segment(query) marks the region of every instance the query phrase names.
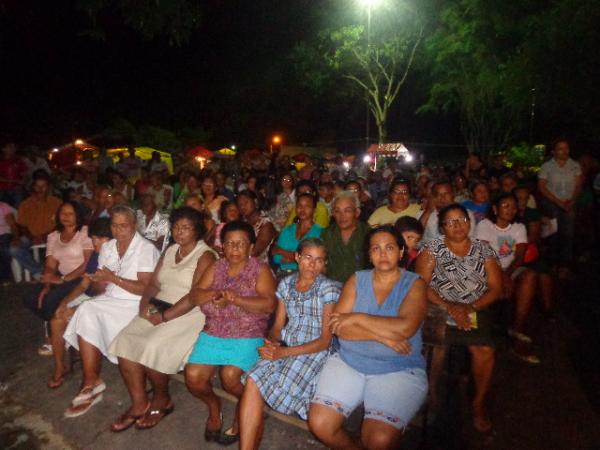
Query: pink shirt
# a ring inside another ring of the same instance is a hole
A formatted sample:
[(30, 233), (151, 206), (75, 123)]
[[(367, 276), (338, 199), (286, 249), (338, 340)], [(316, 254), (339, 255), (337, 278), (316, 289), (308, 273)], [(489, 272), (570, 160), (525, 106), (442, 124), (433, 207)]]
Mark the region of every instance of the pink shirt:
[(68, 243), (61, 242), (59, 231), (55, 231), (49, 234), (47, 238), (47, 244), (46, 255), (54, 257), (58, 262), (58, 270), (62, 275), (66, 275), (70, 273), (78, 267), (84, 262), (84, 250), (88, 250), (92, 251), (93, 247), (91, 239), (88, 235), (88, 231), (87, 226), (83, 226)]
[(0, 235), (6, 234), (10, 234), (12, 230), (11, 230), (10, 226), (6, 221), (6, 217), (9, 213), (15, 215), (15, 209), (8, 204), (0, 201)]

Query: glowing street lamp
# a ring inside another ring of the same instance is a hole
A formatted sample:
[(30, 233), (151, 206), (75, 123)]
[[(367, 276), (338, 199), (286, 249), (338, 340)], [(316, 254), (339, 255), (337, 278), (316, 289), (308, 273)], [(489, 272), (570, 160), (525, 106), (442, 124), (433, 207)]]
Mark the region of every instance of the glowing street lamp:
[(81, 139), (76, 139), (74, 143), (75, 145), (79, 146), (84, 144), (84, 141)]
[(236, 150), (236, 145), (231, 144), (233, 145), (230, 146), (232, 150)]
[(281, 144), (282, 140), (281, 136), (277, 135), (274, 135), (271, 140), (270, 147), (270, 153), (274, 152), (273, 151), (273, 145), (277, 145)]

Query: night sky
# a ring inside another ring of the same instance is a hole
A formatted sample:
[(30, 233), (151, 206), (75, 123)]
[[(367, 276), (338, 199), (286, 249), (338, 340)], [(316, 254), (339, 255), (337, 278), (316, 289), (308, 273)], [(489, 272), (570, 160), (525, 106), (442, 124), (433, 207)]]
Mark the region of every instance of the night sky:
[[(21, 144), (58, 145), (80, 136), (92, 136), (102, 131), (113, 119), (124, 118), (137, 125), (150, 124), (174, 130), (201, 125), (212, 133), (209, 145), (264, 146), (269, 135), (275, 131), (283, 133), (287, 143), (332, 144), (351, 151), (364, 137), (365, 108), (354, 99), (315, 98), (303, 89), (292, 74), (286, 58), (295, 44), (314, 33), (319, 24), (310, 8), (311, 0), (274, 1), (256, 0), (203, 1), (201, 23), (189, 43), (179, 47), (169, 45), (167, 37), (161, 36), (149, 41), (125, 25), (117, 11), (106, 11), (98, 18), (103, 39), (89, 37), (90, 19), (76, 7), (77, 1), (57, 0), (52, 1), (8, 1), (0, 9), (0, 37), (2, 92), (0, 109), (1, 133), (4, 139), (13, 139)], [(413, 112), (425, 101), (424, 91), (415, 79), (409, 81), (390, 120), (390, 136), (405, 140), (461, 143), (455, 119), (416, 117)]]

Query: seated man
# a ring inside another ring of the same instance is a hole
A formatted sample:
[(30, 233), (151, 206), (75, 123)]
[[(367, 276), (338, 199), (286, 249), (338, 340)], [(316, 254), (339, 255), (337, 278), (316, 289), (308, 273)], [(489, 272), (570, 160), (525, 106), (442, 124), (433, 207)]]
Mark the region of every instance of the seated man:
[(20, 236), (13, 236), (10, 252), (12, 257), (16, 259), (24, 268), (30, 272), (35, 279), (40, 279), (42, 270), (41, 264), (35, 261), (30, 251), (32, 245), (45, 244), (47, 235), (54, 230), (56, 213), (62, 201), (58, 198), (50, 194), (50, 179), (45, 171), (39, 171), (33, 174), (32, 194), (19, 205), (17, 217), (17, 223), (19, 227)]
[(365, 223), (359, 221), (360, 210), (358, 197), (352, 191), (342, 191), (334, 198), (332, 208), (335, 221), (321, 235), (326, 247), (328, 257), (326, 271), (328, 278), (344, 283), (356, 271), (366, 268), (366, 262), (364, 252), (364, 239), (369, 229)]
[(102, 393), (107, 387), (100, 377), (102, 354), (116, 365), (118, 359), (108, 354), (108, 347), (116, 335), (138, 314), (140, 299), (151, 278), (153, 272), (159, 258), (159, 253), (155, 246), (136, 232), (136, 212), (127, 206), (117, 206), (112, 209), (111, 228), (114, 239), (102, 246), (98, 261), (98, 269), (95, 274), (90, 276), (91, 280), (105, 285), (105, 293), (83, 303), (77, 310), (66, 329), (64, 336), (66, 343), (80, 350), (83, 374), (82, 388), (65, 412), (65, 417), (72, 418), (84, 414), (96, 403), (102, 400)]
[(137, 211), (137, 222), (138, 232), (144, 237), (153, 243), (160, 252), (164, 250), (168, 244), (169, 240), (170, 228), (168, 217), (159, 211), (155, 202), (155, 197), (151, 194), (143, 194), (140, 200), (140, 204), (141, 208)]

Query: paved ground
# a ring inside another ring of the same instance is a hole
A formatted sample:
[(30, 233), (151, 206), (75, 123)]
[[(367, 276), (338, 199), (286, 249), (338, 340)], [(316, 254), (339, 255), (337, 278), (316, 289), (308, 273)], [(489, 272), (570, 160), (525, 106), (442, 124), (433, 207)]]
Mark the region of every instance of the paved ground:
[[(496, 430), (492, 435), (483, 437), (471, 431), (467, 400), (470, 389), (461, 354), (455, 354), (450, 372), (457, 375), (447, 377), (444, 410), (436, 415), (424, 439), (419, 422), (410, 428), (402, 448), (477, 449), (600, 449), (600, 361), (600, 305), (597, 294), (599, 266), (595, 264), (586, 270), (580, 271), (577, 282), (561, 285), (560, 314), (555, 322), (546, 321), (537, 312), (533, 319), (534, 337), (543, 361), (539, 367), (530, 367), (510, 358), (505, 350), (500, 353), (489, 405)], [(214, 444), (206, 444), (201, 437), (206, 415), (206, 408), (188, 393), (183, 384), (175, 380), (170, 384), (177, 410), (155, 429), (144, 431), (129, 430), (120, 434), (113, 434), (108, 429), (109, 423), (127, 407), (126, 392), (115, 365), (105, 362), (102, 375), (109, 386), (102, 402), (97, 405), (86, 415), (76, 419), (66, 419), (61, 415), (80, 385), (80, 376), (77, 372), (58, 390), (48, 390), (45, 383), (51, 372), (51, 360), (37, 355), (35, 350), (41, 341), (42, 327), (39, 321), (22, 309), (20, 302), (25, 285), (0, 289), (0, 449), (30, 450), (37, 449), (111, 449), (177, 449), (181, 450), (219, 448)], [(322, 448), (307, 431), (273, 417), (268, 417), (262, 449), (303, 449)], [(233, 404), (223, 400), (226, 422), (233, 413)]]

